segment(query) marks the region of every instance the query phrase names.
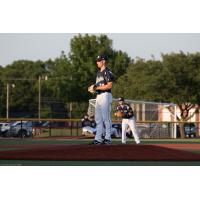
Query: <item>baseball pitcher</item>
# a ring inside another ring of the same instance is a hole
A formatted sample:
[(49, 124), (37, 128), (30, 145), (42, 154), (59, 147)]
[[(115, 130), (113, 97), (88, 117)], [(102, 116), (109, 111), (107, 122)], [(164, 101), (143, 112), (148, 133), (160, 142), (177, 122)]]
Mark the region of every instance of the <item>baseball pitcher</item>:
[[(112, 73), (108, 68), (106, 64), (107, 58), (105, 55), (99, 55), (97, 58), (96, 62), (99, 69), (97, 73), (96, 79), (96, 83), (88, 88), (88, 91), (92, 93), (96, 93), (97, 94), (95, 108), (95, 120), (97, 124), (96, 128), (97, 130), (93, 144), (97, 145), (100, 144), (111, 144), (111, 133), (112, 125), (110, 113), (111, 111), (112, 97), (111, 90), (113, 85), (114, 77)], [(102, 140), (103, 129), (104, 124), (106, 133), (104, 141), (103, 138)]]

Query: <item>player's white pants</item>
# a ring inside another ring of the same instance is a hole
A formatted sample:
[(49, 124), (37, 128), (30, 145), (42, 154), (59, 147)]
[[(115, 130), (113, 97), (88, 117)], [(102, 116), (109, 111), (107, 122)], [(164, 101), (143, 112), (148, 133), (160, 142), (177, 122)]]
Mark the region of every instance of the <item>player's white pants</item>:
[(106, 132), (105, 139), (110, 140), (111, 140), (111, 129), (112, 125), (110, 113), (111, 111), (112, 98), (112, 94), (107, 92), (97, 95), (96, 99), (95, 112), (95, 120), (97, 125), (96, 127), (97, 131), (95, 136), (95, 140), (102, 142), (102, 137), (104, 130), (104, 124), (105, 126), (105, 130)]
[(114, 135), (116, 137), (120, 137), (120, 136), (116, 128), (112, 128), (112, 135)]
[[(111, 136), (115, 135), (113, 136), (117, 137), (121, 137), (120, 136), (118, 132), (117, 129), (112, 127), (111, 130)], [(103, 136), (105, 136), (106, 135), (105, 128), (103, 130)]]
[(126, 143), (126, 131), (128, 126), (129, 126), (131, 130), (134, 137), (135, 141), (137, 144), (141, 142), (140, 141), (137, 130), (135, 119), (135, 117), (133, 117), (129, 119), (123, 119), (122, 122), (122, 143)]
[(91, 127), (89, 126), (85, 126), (87, 127), (83, 127), (82, 131), (84, 132), (88, 132), (94, 134), (96, 132), (96, 128)]

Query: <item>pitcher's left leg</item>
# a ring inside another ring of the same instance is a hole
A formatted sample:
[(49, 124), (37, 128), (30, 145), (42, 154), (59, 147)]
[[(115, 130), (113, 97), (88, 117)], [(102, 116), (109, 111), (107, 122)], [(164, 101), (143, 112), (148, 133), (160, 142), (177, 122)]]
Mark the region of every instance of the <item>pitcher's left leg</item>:
[(105, 140), (107, 140), (111, 142), (112, 127), (112, 123), (110, 114), (111, 110), (112, 97), (111, 93), (104, 93), (103, 96), (104, 94), (103, 98), (103, 102), (101, 106), (102, 106), (102, 112), (103, 120), (105, 127), (106, 134), (105, 136)]

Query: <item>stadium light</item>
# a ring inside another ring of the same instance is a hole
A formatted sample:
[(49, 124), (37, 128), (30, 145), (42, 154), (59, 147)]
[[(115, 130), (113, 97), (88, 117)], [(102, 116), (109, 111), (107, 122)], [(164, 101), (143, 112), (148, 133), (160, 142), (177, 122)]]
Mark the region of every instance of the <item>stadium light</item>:
[(9, 119), (9, 97), (10, 89), (10, 85), (13, 89), (15, 86), (15, 84), (11, 84), (7, 83), (7, 92), (6, 105), (6, 118)]
[(41, 80), (46, 80), (44, 81), (48, 80), (48, 76), (41, 76), (43, 77), (39, 76), (38, 81), (39, 85), (38, 83), (39, 87), (38, 102), (38, 117), (40, 120), (41, 116)]

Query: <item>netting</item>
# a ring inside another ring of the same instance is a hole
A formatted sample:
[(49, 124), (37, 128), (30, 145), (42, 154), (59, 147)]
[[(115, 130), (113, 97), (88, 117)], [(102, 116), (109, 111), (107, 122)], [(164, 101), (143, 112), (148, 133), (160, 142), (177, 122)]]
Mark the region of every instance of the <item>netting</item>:
[[(172, 123), (174, 120), (174, 115), (173, 117), (166, 107), (171, 106), (176, 106), (175, 104), (169, 103), (150, 102), (146, 101), (137, 101), (125, 99), (125, 102), (129, 104), (132, 108), (135, 114), (138, 130), (140, 134), (141, 138), (171, 138), (175, 137), (176, 133), (176, 128), (174, 123)], [(95, 99), (90, 99), (89, 101), (88, 114), (90, 115), (94, 115), (95, 113)], [(118, 103), (118, 99), (113, 99), (112, 108), (112, 113), (111, 111), (112, 119), (113, 121), (118, 120), (114, 115)]]

